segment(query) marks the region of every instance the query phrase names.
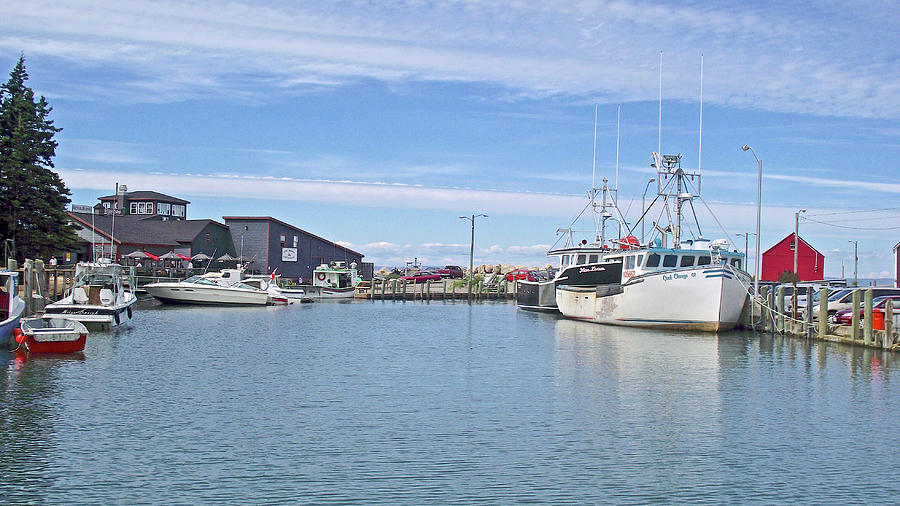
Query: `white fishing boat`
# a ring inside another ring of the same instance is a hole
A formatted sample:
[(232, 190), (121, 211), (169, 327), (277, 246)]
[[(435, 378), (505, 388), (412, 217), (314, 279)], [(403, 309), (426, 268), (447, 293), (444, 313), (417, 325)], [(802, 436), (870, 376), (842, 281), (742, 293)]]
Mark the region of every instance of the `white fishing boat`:
[(122, 266), (102, 257), (96, 262), (82, 262), (77, 264), (73, 285), (62, 299), (45, 306), (44, 313), (49, 316), (54, 315), (76, 320), (86, 324), (109, 326), (119, 325), (133, 317), (133, 306), (138, 300), (132, 291), (125, 288)]
[(17, 278), (17, 273), (8, 271), (0, 271), (0, 343), (15, 346), (12, 337), (14, 329), (18, 328), (21, 317), (25, 307), (25, 303), (23, 299), (18, 296), (18, 290), (16, 282)]
[(203, 275), (196, 275), (179, 282), (164, 282), (152, 283), (144, 286), (147, 292), (162, 303), (175, 304), (226, 305), (266, 305), (269, 300), (269, 294), (265, 291), (248, 285), (240, 281), (240, 277), (234, 278), (229, 285), (221, 284), (214, 279)]
[[(744, 269), (744, 254), (728, 250), (729, 243), (726, 239), (710, 240), (683, 240), (682, 207), (700, 196), (691, 192), (699, 186), (700, 172), (686, 172), (681, 167), (681, 156), (652, 154), (658, 177), (658, 199), (662, 198), (665, 206), (671, 198), (675, 206), (674, 220), (666, 229), (656, 226), (662, 235), (652, 246), (642, 245), (632, 249), (612, 250), (601, 257), (598, 262), (575, 266), (580, 273), (604, 269), (608, 272), (620, 269), (621, 277), (596, 284), (561, 284), (556, 287), (556, 301), (560, 312), (568, 318), (613, 325), (710, 331), (725, 331), (736, 326), (748, 298), (750, 276)], [(670, 233), (674, 242), (670, 249), (664, 242)], [(696, 187), (691, 186), (690, 179), (698, 182)]]
[(307, 296), (322, 299), (350, 299), (354, 298), (356, 286), (360, 280), (356, 263), (352, 261), (349, 267), (342, 261), (336, 261), (329, 264), (322, 264), (314, 269), (312, 284), (299, 285), (299, 288), (304, 290)]

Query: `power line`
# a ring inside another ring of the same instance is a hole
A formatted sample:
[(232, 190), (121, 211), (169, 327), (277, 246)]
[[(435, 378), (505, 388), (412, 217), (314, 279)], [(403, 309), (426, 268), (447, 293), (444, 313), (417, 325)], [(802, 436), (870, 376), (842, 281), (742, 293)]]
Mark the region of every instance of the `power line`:
[(900, 230), (900, 226), (892, 227), (858, 227), (842, 225), (815, 220), (808, 217), (804, 217), (804, 221), (814, 222), (815, 223), (839, 228), (857, 230), (877, 231), (888, 230)]
[(900, 207), (894, 207), (890, 208), (886, 208), (869, 210), (859, 210), (843, 211), (827, 213), (811, 214), (807, 216), (826, 216), (847, 214), (864, 213), (876, 212), (892, 210), (900, 210)]

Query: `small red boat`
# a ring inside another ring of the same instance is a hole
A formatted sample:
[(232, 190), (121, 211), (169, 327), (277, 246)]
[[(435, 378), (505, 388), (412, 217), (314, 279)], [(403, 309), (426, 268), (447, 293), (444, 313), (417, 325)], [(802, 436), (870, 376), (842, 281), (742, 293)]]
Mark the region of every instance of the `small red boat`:
[(23, 318), (20, 323), (22, 336), (16, 336), (17, 341), (22, 340), (27, 350), (33, 353), (70, 353), (82, 351), (85, 346), (88, 330), (81, 322), (65, 318), (44, 316), (46, 317)]

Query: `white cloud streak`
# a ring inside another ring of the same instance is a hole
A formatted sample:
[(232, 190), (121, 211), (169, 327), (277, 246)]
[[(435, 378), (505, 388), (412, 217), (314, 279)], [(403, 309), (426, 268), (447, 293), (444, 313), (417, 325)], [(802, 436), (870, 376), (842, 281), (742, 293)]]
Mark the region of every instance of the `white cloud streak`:
[(134, 101), (174, 101), (209, 95), (222, 95), (249, 101), (258, 100), (273, 88), (307, 90), (370, 79), (394, 82), (421, 80), (491, 83), (520, 95), (572, 94), (610, 103), (655, 99), (657, 91), (655, 72), (657, 51), (664, 47), (665, 91), (667, 99), (696, 100), (700, 52), (707, 56), (703, 98), (709, 103), (776, 111), (857, 117), (900, 118), (900, 81), (891, 78), (898, 58), (897, 11), (890, 2), (859, 2), (848, 14), (846, 4), (820, 1), (815, 10), (771, 3), (757, 6), (743, 2), (649, 2), (633, 0), (575, 3), (559, 0), (536, 3), (484, 2), (471, 0), (431, 3), (408, 0), (389, 3), (357, 1), (273, 4), (205, 1), (189, 3), (127, 0), (101, 5), (88, 1), (11, 0), (5, 10), (17, 14), (0, 19), (0, 51), (10, 56), (19, 52), (61, 58), (77, 67), (116, 69), (123, 75), (117, 81), (71, 91)]

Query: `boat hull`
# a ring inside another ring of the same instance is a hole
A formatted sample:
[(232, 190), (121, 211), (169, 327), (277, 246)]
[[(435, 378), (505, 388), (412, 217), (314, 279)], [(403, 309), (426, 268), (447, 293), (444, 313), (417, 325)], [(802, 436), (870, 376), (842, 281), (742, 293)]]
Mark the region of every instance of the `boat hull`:
[(80, 322), (65, 318), (49, 317), (23, 318), (20, 325), (25, 338), (25, 345), (27, 350), (32, 353), (71, 353), (78, 352), (84, 349), (88, 332), (85, 326)]
[(5, 343), (15, 348), (16, 344), (13, 338), (13, 330), (19, 327), (22, 314), (24, 310), (25, 306), (24, 300), (19, 297), (15, 297), (10, 307), (11, 310), (7, 316), (7, 318), (0, 322), (0, 343)]
[(558, 312), (556, 300), (556, 283), (552, 281), (534, 282), (530, 281), (518, 280), (516, 288), (516, 305), (518, 309), (531, 311)]
[(78, 321), (84, 324), (106, 326), (115, 326), (124, 323), (133, 317), (133, 306), (138, 300), (132, 292), (126, 292), (121, 303), (109, 306), (73, 303), (70, 296), (44, 307), (44, 314), (48, 316), (59, 316)]
[(353, 299), (355, 296), (355, 290), (353, 287), (339, 288), (334, 288), (322, 286), (310, 285), (303, 285), (303, 289), (306, 293), (305, 297), (310, 297), (320, 299)]
[(178, 283), (157, 283), (144, 286), (148, 293), (161, 302), (169, 304), (204, 305), (267, 305), (269, 294), (264, 291), (233, 289), (225, 287), (210, 287), (199, 285), (185, 285)]
[(597, 323), (625, 326), (717, 332), (730, 330), (737, 325), (747, 299), (747, 292), (744, 286), (749, 283), (744, 274), (720, 267), (707, 266), (650, 273), (632, 279), (621, 285), (605, 285), (590, 287), (558, 286), (556, 298), (561, 313), (569, 318)]

